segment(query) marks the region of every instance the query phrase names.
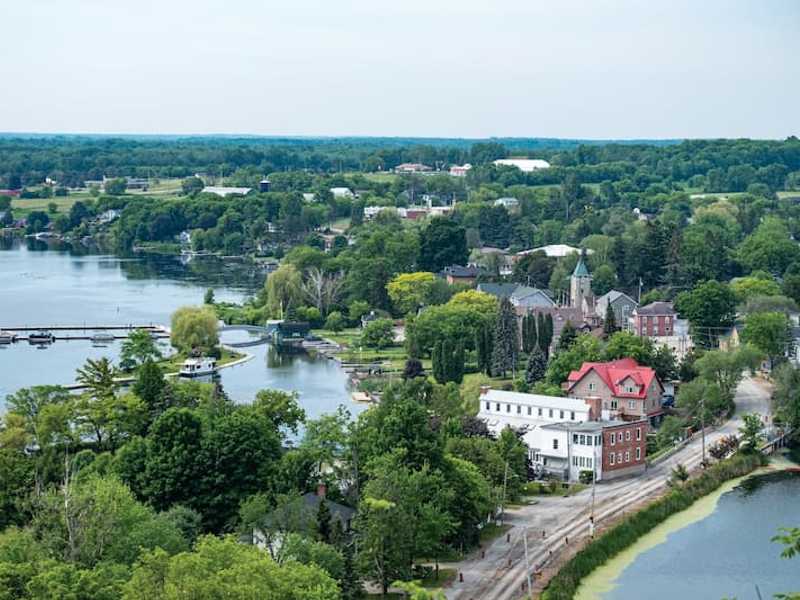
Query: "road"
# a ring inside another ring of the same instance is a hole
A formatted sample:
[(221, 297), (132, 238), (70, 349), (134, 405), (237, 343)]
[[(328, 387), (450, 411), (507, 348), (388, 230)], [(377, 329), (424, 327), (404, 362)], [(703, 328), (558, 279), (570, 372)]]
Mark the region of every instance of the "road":
[[(513, 600), (523, 596), (523, 585), (526, 581), (523, 536), (527, 534), (529, 561), (532, 566), (543, 564), (551, 553), (569, 541), (588, 535), (589, 516), (591, 509), (591, 489), (586, 489), (568, 498), (541, 497), (537, 504), (506, 511), (506, 522), (512, 525), (509, 543), (504, 536), (493, 541), (485, 550), (485, 558), (479, 555), (450, 566), (457, 568), (463, 575), (463, 583), (457, 580), (445, 591), (447, 598), (454, 600)], [(598, 483), (595, 487), (595, 520), (601, 522), (605, 518), (631, 508), (639, 502), (664, 487), (672, 469), (680, 463), (690, 470), (698, 466), (703, 458), (701, 436), (697, 436), (677, 453), (649, 469), (642, 475), (614, 481)], [(745, 377), (738, 386), (735, 398), (736, 409), (734, 417), (706, 436), (707, 447), (721, 437), (738, 431), (742, 415), (754, 412), (764, 415), (770, 414), (770, 392), (764, 384)]]

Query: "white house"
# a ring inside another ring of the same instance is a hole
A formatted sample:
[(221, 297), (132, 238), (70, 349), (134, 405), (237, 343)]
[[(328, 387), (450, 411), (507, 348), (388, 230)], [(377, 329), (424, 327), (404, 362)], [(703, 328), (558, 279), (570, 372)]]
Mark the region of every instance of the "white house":
[(593, 471), (598, 481), (602, 479), (602, 456), (603, 452), (602, 437), (603, 423), (596, 421), (588, 421), (581, 423), (564, 423), (546, 424), (527, 433), (523, 439), (531, 450), (531, 457), (535, 470), (542, 474), (556, 475), (565, 480), (572, 481), (579, 481), (581, 471)]
[[(556, 258), (562, 258), (571, 254), (579, 254), (581, 249), (564, 244), (551, 244), (519, 252), (514, 256), (521, 257), (532, 254), (536, 252), (543, 252), (547, 257)], [(586, 250), (587, 255), (591, 255), (594, 251), (590, 249)]]
[(206, 186), (202, 189), (202, 193), (210, 193), (215, 194), (221, 197), (226, 197), (230, 195), (246, 195), (253, 189), (249, 187), (239, 187), (217, 186)]
[(500, 159), (493, 161), (495, 165), (500, 165), (516, 167), (522, 171), (528, 173), (537, 170), (550, 168), (550, 163), (541, 159), (513, 159)]
[(494, 200), (494, 206), (502, 206), (509, 210), (517, 208), (519, 205), (519, 200), (514, 197), (502, 197)]
[(589, 420), (592, 413), (591, 404), (581, 399), (540, 395), (483, 388), (479, 397), (480, 407), (477, 417), (485, 421), (490, 431), (497, 434), (507, 427), (532, 429), (543, 425), (567, 421), (576, 423)]
[(466, 176), (468, 172), (472, 169), (472, 165), (468, 163), (463, 164), (465, 165), (455, 165), (451, 166), (449, 172), (451, 176), (461, 177)]
[(329, 189), (331, 193), (334, 197), (350, 198), (354, 198), (355, 196), (353, 192), (349, 188), (345, 187), (333, 187)]

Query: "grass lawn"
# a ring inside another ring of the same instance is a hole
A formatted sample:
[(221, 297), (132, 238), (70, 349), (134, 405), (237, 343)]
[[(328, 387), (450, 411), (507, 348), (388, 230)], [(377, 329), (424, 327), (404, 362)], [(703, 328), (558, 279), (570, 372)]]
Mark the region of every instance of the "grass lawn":
[[(323, 338), (329, 339), (343, 346), (343, 350), (335, 354), (339, 359), (347, 363), (389, 362), (391, 369), (403, 370), (407, 356), (405, 348), (402, 344), (396, 344), (383, 349), (373, 349), (360, 346), (361, 328), (350, 328), (337, 332), (326, 330), (316, 330), (312, 333)], [(423, 367), (430, 368), (430, 360), (426, 366), (424, 360)]]
[(435, 569), (432, 570), (429, 575), (420, 581), (422, 587), (430, 589), (440, 588), (450, 584), (457, 577), (457, 569), (453, 568), (440, 568), (438, 579), (436, 576)]
[[(65, 197), (55, 197), (42, 199), (38, 198), (28, 199), (14, 198), (11, 204), (12, 212), (15, 218), (21, 218), (26, 217), (31, 211), (41, 211), (46, 212), (50, 216), (51, 220), (59, 214), (66, 214), (77, 201), (90, 199), (89, 193), (76, 193)], [(47, 206), (51, 203), (55, 203), (57, 207), (57, 213), (50, 213)]]
[(334, 220), (330, 225), (332, 229), (341, 230), (346, 230), (350, 226), (351, 222), (350, 217), (344, 217), (339, 219)]
[[(177, 354), (167, 359), (160, 361), (159, 364), (164, 369), (166, 373), (170, 373), (179, 371), (186, 357), (178, 352)], [(226, 348), (222, 348), (222, 356), (217, 362), (218, 367), (231, 363), (243, 357), (244, 353), (234, 352)]]

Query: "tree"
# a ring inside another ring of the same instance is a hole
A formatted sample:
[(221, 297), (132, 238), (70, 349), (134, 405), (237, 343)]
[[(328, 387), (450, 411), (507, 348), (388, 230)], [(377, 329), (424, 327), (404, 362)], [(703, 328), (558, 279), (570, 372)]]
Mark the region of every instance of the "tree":
[(737, 300), (741, 303), (745, 303), (751, 298), (761, 296), (776, 296), (781, 294), (781, 288), (775, 280), (767, 273), (760, 273), (765, 276), (755, 276), (758, 274), (754, 272), (751, 276), (735, 278), (730, 282), (730, 286)]
[(344, 277), (340, 274), (328, 274), (316, 267), (312, 267), (307, 270), (305, 278), (301, 284), (302, 291), (306, 299), (319, 310), (322, 315), (327, 314), (328, 310), (340, 300), (344, 283)]
[(200, 307), (185, 306), (180, 308), (171, 316), (171, 343), (182, 352), (186, 354), (197, 352), (208, 354), (215, 350), (219, 342), (217, 319), (213, 309), (206, 306)]
[(723, 398), (728, 402), (732, 402), (736, 388), (740, 382), (744, 369), (754, 369), (760, 364), (761, 356), (757, 350), (748, 345), (743, 345), (733, 351), (728, 352), (719, 350), (708, 351), (695, 361), (694, 367), (702, 378), (708, 381), (716, 383), (719, 388)]
[(204, 296), (204, 304), (207, 305), (213, 305), (215, 302), (215, 297), (213, 288), (208, 288), (205, 293)]
[(669, 346), (663, 344), (656, 347), (649, 365), (654, 369), (659, 380), (663, 382), (672, 380), (678, 378), (678, 368), (675, 354)]
[(319, 503), (319, 505), (316, 517), (317, 533), (321, 541), (327, 543), (331, 543), (332, 525), (332, 519), (331, 514), (326, 502), (324, 500)]
[(678, 464), (671, 472), (670, 479), (669, 477), (668, 483), (673, 486), (677, 485), (681, 485), (685, 483), (689, 478), (689, 472), (683, 464)]
[(413, 379), (417, 377), (421, 377), (425, 375), (424, 369), (422, 363), (417, 359), (408, 359), (405, 364), (403, 375), (403, 380)]
[(608, 264), (602, 264), (594, 270), (592, 281), (592, 289), (596, 297), (597, 296), (601, 296), (612, 290), (617, 284), (617, 278), (614, 269)]
[(566, 381), (568, 376), (571, 371), (580, 369), (584, 362), (600, 361), (601, 356), (600, 341), (590, 335), (586, 334), (578, 337), (568, 350), (560, 351), (550, 360), (548, 367), (546, 378), (547, 382), (554, 385), (559, 386)]
[(432, 289), (437, 280), (436, 276), (430, 272), (417, 272), (413, 273), (403, 273), (398, 275), (387, 284), (387, 291), (392, 302), (397, 311), (402, 314), (414, 313), (422, 306), (428, 303)]
[(526, 368), (525, 381), (530, 385), (531, 385), (543, 379), (546, 373), (547, 365), (547, 359), (537, 344), (529, 355)]
[(340, 311), (333, 311), (328, 314), (324, 326), (325, 329), (335, 332), (338, 332), (345, 328), (345, 321), (343, 316)]
[(203, 181), (198, 177), (190, 177), (182, 180), (181, 185), (182, 191), (184, 195), (192, 196), (200, 192), (205, 187)]
[(120, 367), (124, 370), (129, 371), (142, 364), (148, 361), (157, 361), (162, 358), (162, 354), (150, 332), (144, 329), (137, 329), (130, 332), (127, 338), (123, 341), (120, 356)]
[(444, 217), (434, 217), (422, 231), (420, 235), (420, 247), (418, 263), (424, 270), (436, 273), (442, 270), (447, 265), (462, 265), (466, 263), (468, 258), (465, 229), (452, 220)]
[(291, 561), (279, 566), (268, 554), (257, 548), (239, 543), (231, 536), (221, 538), (206, 536), (200, 539), (192, 551), (180, 553), (170, 558), (166, 553), (158, 549), (145, 554), (133, 570), (130, 581), (125, 585), (123, 600), (151, 600), (158, 597), (167, 600), (180, 600), (184, 598), (224, 598), (232, 600), (247, 600), (253, 598), (264, 600), (340, 600), (339, 590), (334, 579), (319, 566)]
[(604, 352), (604, 358), (607, 360), (614, 360), (627, 357), (632, 358), (640, 364), (651, 365), (653, 361), (654, 350), (652, 341), (646, 337), (636, 335), (628, 331), (618, 331), (612, 335), (609, 339)]
[(775, 385), (772, 399), (773, 411), (776, 421), (794, 429), (800, 428), (800, 370), (787, 362), (778, 366), (773, 373), (773, 378)]
[(298, 393), (274, 389), (266, 389), (258, 392), (253, 403), (252, 408), (272, 423), (275, 429), (287, 428), (295, 434), (297, 434), (300, 426), (305, 422), (306, 412), (300, 405)]
[(476, 358), (479, 371), (491, 376), (493, 348), (493, 342), (494, 338), (493, 327), (487, 326), (477, 329), (475, 334), (476, 338), (475, 344), (476, 354)]
[(50, 217), (46, 212), (34, 210), (27, 214), (26, 222), (27, 220), (26, 234), (33, 234), (41, 232), (45, 230), (50, 222)]
[(391, 346), (394, 342), (393, 322), (389, 319), (377, 319), (370, 322), (364, 328), (361, 335), (361, 343), (369, 348), (382, 349)]
[(706, 347), (711, 347), (719, 334), (726, 328), (732, 325), (735, 317), (736, 299), (729, 286), (712, 280), (700, 284), (690, 291), (681, 293), (676, 297), (675, 306), (680, 315), (688, 319), (693, 331), (693, 338)]
[(739, 261), (750, 270), (762, 270), (777, 274), (782, 274), (790, 264), (800, 259), (800, 249), (792, 238), (788, 228), (784, 222), (776, 216), (766, 216), (754, 232), (745, 239), (738, 248), (736, 253)]
[(685, 437), (685, 427), (683, 421), (678, 417), (671, 415), (667, 415), (663, 420), (656, 432), (656, 444), (659, 449), (670, 447)]
[(557, 350), (561, 352), (569, 349), (572, 344), (578, 338), (578, 333), (571, 321), (567, 320), (562, 329), (559, 336), (558, 346)]
[(293, 264), (285, 263), (268, 276), (265, 286), (266, 294), (266, 303), (268, 315), (273, 318), (282, 318), (289, 309), (299, 303), (302, 296), (302, 278), (298, 270)]
[(610, 337), (617, 329), (616, 319), (614, 311), (612, 306), (609, 301), (606, 308), (606, 312), (603, 325), (603, 330), (606, 337)]
[(747, 315), (742, 332), (742, 341), (751, 344), (769, 358), (771, 368), (777, 360), (784, 360), (792, 345), (793, 339), (790, 320), (783, 312), (764, 312)]
[(698, 429), (703, 425), (709, 426), (715, 418), (725, 415), (732, 410), (732, 402), (724, 396), (716, 383), (708, 381), (701, 377), (680, 386), (676, 403), (677, 407), (686, 414), (693, 428)]
[(76, 381), (84, 386), (92, 396), (99, 399), (113, 396), (119, 386), (115, 380), (117, 372), (113, 365), (108, 358), (104, 357), (96, 360), (88, 358), (83, 367), (79, 368), (77, 371)]
[(746, 414), (742, 416), (742, 424), (739, 428), (739, 432), (741, 436), (743, 447), (752, 452), (756, 451), (760, 442), (763, 438), (762, 432), (764, 427), (760, 415), (756, 414)]
[(127, 180), (124, 178), (114, 178), (116, 179), (107, 180), (104, 184), (104, 191), (108, 194), (113, 196), (117, 196), (121, 195), (125, 193), (127, 188)]
[(157, 418), (163, 411), (166, 407), (164, 406), (163, 397), (167, 384), (161, 369), (156, 363), (148, 359), (143, 363), (138, 372), (133, 388), (134, 393), (144, 402), (148, 409), (151, 420)]
[(501, 301), (494, 330), (494, 340), (492, 354), (492, 371), (495, 376), (505, 377), (506, 372), (510, 370), (515, 374), (519, 348), (517, 319), (515, 311), (507, 297)]

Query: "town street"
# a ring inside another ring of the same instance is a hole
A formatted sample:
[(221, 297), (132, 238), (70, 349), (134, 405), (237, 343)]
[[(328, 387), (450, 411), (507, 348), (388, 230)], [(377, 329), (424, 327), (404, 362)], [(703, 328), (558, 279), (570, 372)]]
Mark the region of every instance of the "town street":
[[(447, 598), (462, 600), (510, 600), (524, 596), (523, 587), (526, 577), (523, 537), (527, 533), (530, 566), (541, 565), (551, 553), (569, 541), (573, 543), (588, 534), (592, 497), (591, 487), (569, 497), (537, 497), (538, 503), (506, 511), (506, 522), (512, 526), (508, 543), (505, 535), (496, 539), (485, 549), (485, 558), (481, 558), (480, 552), (474, 557), (454, 565), (463, 575), (463, 582), (456, 581), (446, 591)], [(678, 452), (651, 468), (642, 475), (609, 482), (597, 483), (595, 490), (595, 518), (597, 522), (631, 508), (643, 499), (664, 487), (672, 469), (680, 463), (690, 470), (700, 465), (702, 457), (702, 443), (699, 434)], [(770, 391), (765, 383), (745, 377), (738, 387), (735, 398), (736, 410), (734, 417), (706, 436), (707, 447), (722, 436), (738, 432), (742, 414), (755, 412), (765, 416), (770, 413)]]

